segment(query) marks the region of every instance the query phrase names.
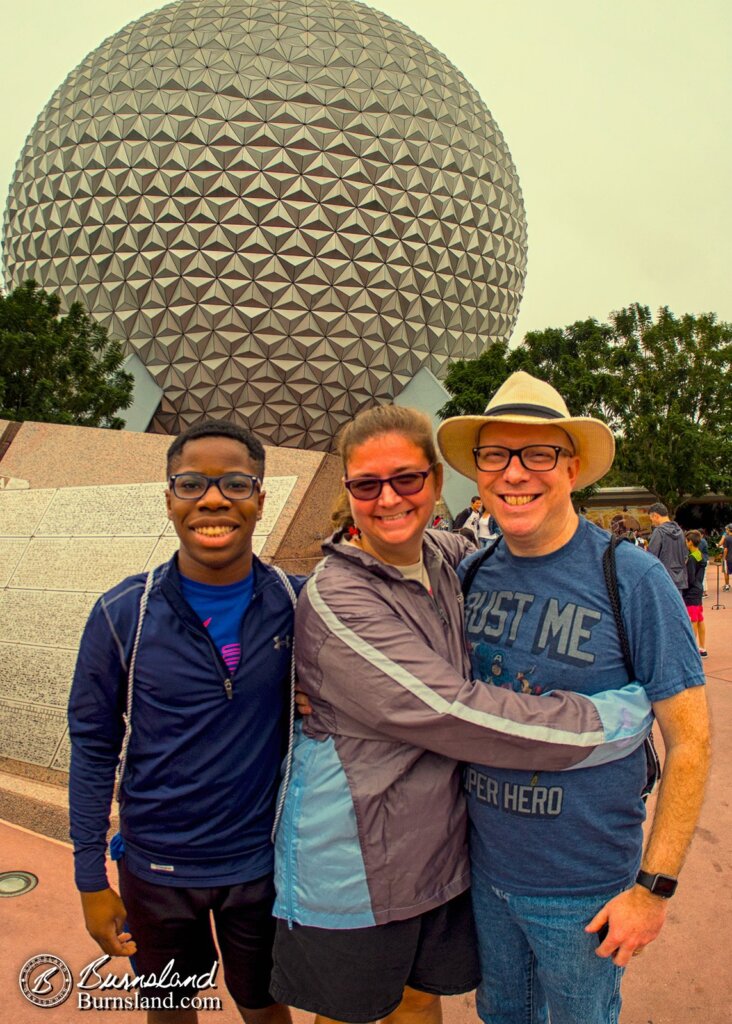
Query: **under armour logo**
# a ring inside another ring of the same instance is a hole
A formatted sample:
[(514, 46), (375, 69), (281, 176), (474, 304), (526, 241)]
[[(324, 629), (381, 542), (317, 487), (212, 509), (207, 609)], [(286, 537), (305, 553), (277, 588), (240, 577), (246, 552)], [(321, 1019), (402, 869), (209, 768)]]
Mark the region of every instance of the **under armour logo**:
[(273, 644), (275, 649), (279, 650), (283, 648), (290, 649), (291, 645), (291, 640), (290, 636), (281, 637), (277, 634), (273, 639)]

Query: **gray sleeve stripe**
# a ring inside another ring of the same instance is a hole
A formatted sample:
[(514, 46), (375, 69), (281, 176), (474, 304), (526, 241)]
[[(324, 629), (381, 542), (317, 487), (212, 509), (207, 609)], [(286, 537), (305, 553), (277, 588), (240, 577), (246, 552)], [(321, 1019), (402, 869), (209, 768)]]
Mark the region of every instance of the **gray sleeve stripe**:
[(533, 742), (545, 742), (582, 748), (596, 746), (603, 743), (605, 739), (604, 730), (581, 733), (571, 732), (515, 721), (455, 702), (449, 702), (401, 665), (393, 661), (358, 635), (337, 618), (319, 592), (316, 572), (307, 583), (307, 592), (311, 606), (329, 632), (356, 653), (437, 713), (470, 722), (480, 727)]

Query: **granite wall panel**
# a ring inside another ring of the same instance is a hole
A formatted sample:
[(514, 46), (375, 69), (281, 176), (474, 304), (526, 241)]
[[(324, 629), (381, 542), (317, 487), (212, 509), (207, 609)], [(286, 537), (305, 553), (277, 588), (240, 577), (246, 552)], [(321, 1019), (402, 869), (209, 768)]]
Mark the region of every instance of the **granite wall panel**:
[(163, 483), (143, 484), (73, 488), (63, 488), (56, 491), (35, 533), (38, 537), (125, 536), (159, 536), (168, 525)]
[(0, 699), (7, 699), (49, 707), (66, 708), (76, 660), (76, 650), (62, 649), (24, 644), (0, 643), (0, 663), (2, 667), (0, 674)]
[(66, 727), (66, 713), (62, 710), (27, 706), (15, 702), (0, 700), (0, 749), (5, 756), (20, 761), (50, 767), (55, 756)]
[(68, 772), (70, 763), (70, 745), (68, 729), (66, 729), (60, 739), (50, 765), (50, 767), (56, 770)]
[(79, 594), (5, 589), (0, 592), (0, 642), (64, 648), (76, 651), (87, 619), (98, 595), (83, 593)]
[(0, 587), (6, 587), (9, 581), (29, 543), (30, 538), (10, 538), (0, 537)]
[(11, 578), (9, 587), (14, 588), (99, 593), (107, 590), (126, 577), (142, 571), (155, 546), (155, 538), (127, 538), (105, 537), (74, 540), (51, 538), (33, 538)]
[(33, 491), (25, 490), (21, 491), (11, 490), (0, 492), (0, 537), (27, 537), (32, 535), (37, 529), (55, 493), (51, 488)]

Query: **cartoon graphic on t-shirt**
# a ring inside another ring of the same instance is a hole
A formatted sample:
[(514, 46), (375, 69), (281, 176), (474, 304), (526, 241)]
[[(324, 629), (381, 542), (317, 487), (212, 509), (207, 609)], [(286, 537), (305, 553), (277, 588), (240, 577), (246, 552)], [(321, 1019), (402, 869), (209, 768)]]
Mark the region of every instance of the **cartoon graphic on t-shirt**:
[(533, 665), (525, 673), (520, 671), (516, 673), (516, 679), (518, 686), (513, 688), (519, 692), (529, 694), (540, 695), (545, 688), (541, 685), (532, 683), (528, 676), (535, 671), (537, 666)]
[(483, 681), (499, 687), (517, 692), (533, 694), (542, 694), (544, 686), (532, 682), (530, 676), (537, 670), (534, 663), (524, 671), (516, 672), (515, 677), (511, 675), (506, 666), (504, 652), (496, 649), (481, 641), (471, 643), (474, 664), (478, 670), (478, 677)]

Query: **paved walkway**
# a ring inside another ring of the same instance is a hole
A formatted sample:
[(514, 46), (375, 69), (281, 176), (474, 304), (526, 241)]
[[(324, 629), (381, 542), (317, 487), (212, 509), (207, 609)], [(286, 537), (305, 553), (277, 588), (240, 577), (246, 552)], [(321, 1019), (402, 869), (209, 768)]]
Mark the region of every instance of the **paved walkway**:
[[(660, 938), (632, 963), (625, 980), (622, 1024), (730, 1024), (732, 1020), (732, 955), (730, 951), (732, 912), (732, 813), (728, 786), (732, 777), (732, 594), (721, 594), (728, 607), (712, 611), (713, 595), (705, 602), (710, 655), (705, 664), (714, 723), (714, 763), (705, 808), (677, 895), (669, 906), (668, 922)], [(60, 1008), (38, 1009), (23, 998), (18, 987), (18, 973), (27, 959), (39, 953), (53, 953), (65, 960), (75, 977), (83, 966), (96, 958), (99, 951), (85, 932), (72, 879), (72, 859), (69, 845), (0, 821), (0, 871), (27, 870), (39, 876), (38, 886), (26, 895), (2, 900), (2, 957), (0, 961), (0, 1002), (3, 1022), (15, 1024), (64, 1024), (91, 1019), (143, 1022), (145, 1015), (139, 1011), (79, 1010), (76, 991)], [(445, 1024), (476, 1024), (473, 997), (455, 997), (445, 1001)], [(222, 991), (223, 1010), (199, 1014), (202, 1024), (232, 1024), (239, 1019), (228, 996)], [(309, 1014), (296, 1014), (296, 1024), (308, 1024)]]

